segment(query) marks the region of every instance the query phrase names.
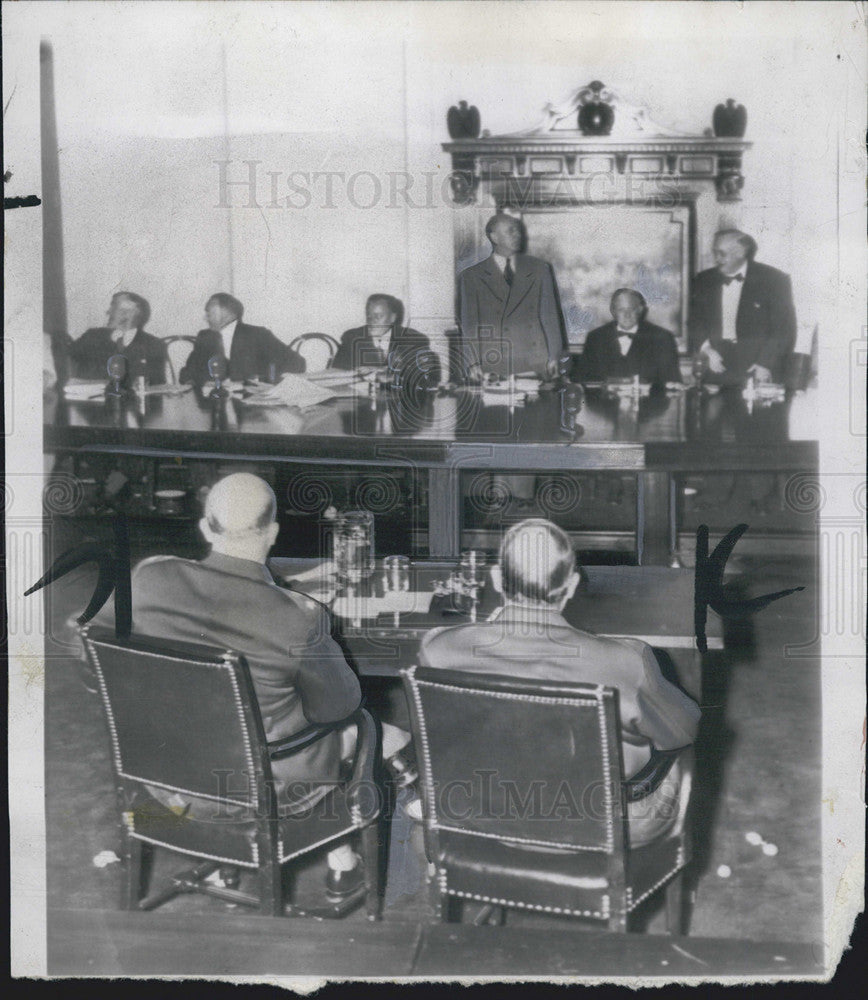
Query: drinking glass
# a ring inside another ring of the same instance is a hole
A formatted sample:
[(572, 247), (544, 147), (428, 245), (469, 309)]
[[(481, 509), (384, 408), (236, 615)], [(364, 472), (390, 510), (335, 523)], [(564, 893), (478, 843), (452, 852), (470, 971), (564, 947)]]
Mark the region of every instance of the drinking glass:
[[(385, 558), (383, 564), (383, 575), (384, 591), (386, 595), (408, 593), (410, 589), (410, 561), (408, 557), (401, 555), (390, 555)], [(394, 625), (398, 628), (400, 611), (394, 610)]]
[(459, 576), (470, 597), (470, 613), (471, 621), (476, 621), (479, 588), (485, 583), (487, 569), (485, 553), (481, 550), (472, 549), (461, 552), (459, 567)]
[(343, 513), (336, 518), (333, 536), (333, 557), (339, 579), (348, 587), (355, 587), (372, 574), (374, 569), (374, 522), (373, 515), (367, 511), (356, 510)]

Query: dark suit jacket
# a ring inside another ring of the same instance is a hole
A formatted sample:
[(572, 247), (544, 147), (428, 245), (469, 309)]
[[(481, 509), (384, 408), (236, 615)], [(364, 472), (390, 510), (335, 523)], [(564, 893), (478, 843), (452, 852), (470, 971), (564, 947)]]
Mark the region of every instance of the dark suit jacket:
[(167, 353), (165, 343), (159, 338), (139, 329), (126, 349), (118, 350), (112, 338), (112, 331), (108, 328), (89, 328), (76, 340), (67, 340), (66, 349), (70, 363), (70, 374), (75, 377), (90, 379), (108, 378), (106, 365), (110, 357), (116, 354), (123, 354), (127, 359), (128, 364), (126, 384), (136, 372), (140, 362), (144, 361), (146, 366), (146, 377), (149, 384), (160, 385), (166, 382)]
[[(286, 372), (304, 372), (304, 361), (268, 329), (238, 321), (232, 343), (232, 350), (227, 378), (238, 381), (257, 377), (262, 380), (269, 380), (272, 365), (276, 377)], [(208, 370), (208, 360), (215, 355), (225, 356), (222, 334), (209, 328), (198, 332), (193, 350), (179, 376), (179, 382), (200, 385), (212, 380)]]
[(333, 368), (352, 370), (358, 367), (388, 365), (392, 370), (414, 368), (419, 373), (427, 374), (433, 384), (439, 383), (440, 367), (438, 356), (430, 348), (429, 340), (425, 335), (411, 328), (395, 326), (389, 339), (386, 355), (376, 347), (365, 326), (344, 331), (339, 347), (332, 364)]
[(566, 350), (565, 341), (554, 276), (549, 263), (528, 255), (518, 254), (515, 259), (515, 273), (511, 288), (492, 257), (462, 271), (459, 277), (459, 318), (465, 364), (479, 363), (484, 371), (503, 377), (529, 370), (544, 375), (547, 361), (556, 361)]
[(641, 381), (657, 385), (681, 381), (675, 337), (668, 331), (649, 322), (641, 321), (626, 356), (621, 354), (617, 333), (617, 323), (610, 322), (589, 332), (584, 345), (581, 368), (583, 377), (589, 381), (604, 380), (638, 375)]
[[(133, 627), (135, 633), (235, 650), (247, 659), (262, 716), (266, 738), (271, 741), (297, 733), (310, 724), (338, 721), (353, 712), (360, 702), (360, 686), (337, 643), (331, 638), (329, 618), (322, 606), (303, 595), (278, 587), (263, 564), (213, 553), (200, 562), (165, 555), (147, 559), (137, 566), (132, 575)], [(280, 803), (294, 797), (294, 782), (333, 781), (339, 776), (340, 736), (334, 731), (300, 752), (272, 764)], [(111, 627), (114, 615), (104, 609), (96, 620)]]
[[(539, 610), (506, 605), (497, 621), (433, 629), (422, 639), (419, 661), (426, 666), (468, 670), (475, 673), (513, 675), (521, 678), (606, 685), (618, 689), (625, 777), (632, 777), (649, 759), (652, 746), (660, 751), (690, 745), (695, 739), (700, 713), (696, 703), (664, 678), (651, 648), (639, 640), (602, 638), (573, 628), (557, 610)], [(661, 789), (659, 800), (654, 795), (632, 804), (642, 808), (628, 811), (631, 839), (634, 844), (654, 839), (670, 827), (673, 819), (671, 792)]]
[(722, 341), (722, 277), (716, 269), (709, 269), (696, 274), (691, 286), (689, 317), (689, 349), (695, 354), (706, 340), (723, 355), (728, 372), (740, 379), (751, 365), (757, 364), (769, 369), (775, 382), (783, 382), (786, 362), (794, 347), (796, 335), (796, 319), (790, 277), (783, 272), (767, 265), (750, 261), (743, 284), (736, 319), (736, 342)]

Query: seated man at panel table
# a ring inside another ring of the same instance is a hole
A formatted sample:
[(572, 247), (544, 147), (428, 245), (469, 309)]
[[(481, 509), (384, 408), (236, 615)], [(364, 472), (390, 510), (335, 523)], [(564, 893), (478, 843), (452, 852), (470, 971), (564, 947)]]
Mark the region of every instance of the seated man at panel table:
[(716, 233), (713, 244), (714, 267), (698, 273), (692, 281), (689, 314), (689, 350), (705, 363), (707, 381), (728, 385), (742, 384), (749, 375), (759, 382), (783, 383), (788, 359), (794, 350), (797, 329), (790, 277), (781, 270), (754, 261), (758, 245), (751, 237), (737, 230), (729, 229)]
[(386, 366), (392, 372), (406, 372), (411, 369), (425, 376), (429, 384), (436, 386), (440, 379), (440, 366), (438, 356), (431, 350), (428, 338), (417, 330), (402, 325), (403, 304), (392, 295), (376, 293), (368, 297), (365, 308), (366, 325), (345, 331), (332, 364), (333, 368), (352, 370), (359, 368)]
[(646, 320), (647, 305), (643, 295), (635, 289), (620, 288), (612, 295), (610, 306), (613, 321), (590, 331), (587, 336), (582, 355), (582, 372), (584, 380), (595, 381), (639, 376), (640, 381), (657, 386), (681, 382), (677, 348), (674, 336), (669, 331)]
[(209, 327), (198, 332), (193, 350), (180, 373), (179, 382), (201, 386), (213, 379), (207, 364), (212, 357), (220, 357), (228, 361), (228, 372), (224, 377), (237, 382), (253, 379), (275, 383), (284, 372), (304, 372), (304, 361), (268, 329), (243, 322), (244, 307), (240, 301), (228, 293), (218, 292), (209, 298), (205, 306), (205, 317)]
[(486, 234), (492, 246), (491, 256), (459, 273), (458, 284), (462, 361), (472, 381), (491, 374), (501, 378), (529, 373), (552, 378), (566, 352), (563, 326), (554, 276), (551, 266), (545, 261), (520, 252), (524, 241), (524, 229), (519, 219), (498, 212), (486, 224)]
[(134, 293), (124, 291), (113, 294), (108, 312), (108, 326), (88, 329), (76, 341), (64, 335), (62, 344), (55, 343), (55, 350), (60, 350), (68, 359), (71, 376), (86, 379), (108, 379), (107, 362), (113, 355), (123, 355), (127, 361), (126, 383), (144, 365), (148, 384), (159, 385), (166, 382), (167, 351), (164, 341), (144, 330), (150, 316), (150, 306), (144, 298)]
[[(419, 658), (423, 665), (552, 681), (591, 683), (615, 687), (619, 692), (625, 779), (633, 776), (649, 761), (652, 749), (667, 750), (691, 746), (695, 738), (700, 712), (694, 701), (663, 677), (651, 647), (638, 640), (603, 638), (573, 628), (561, 614), (581, 579), (568, 536), (554, 524), (542, 519), (528, 519), (512, 527), (504, 536), (492, 579), (506, 601), (497, 618), (489, 622), (434, 629), (423, 640)], [(627, 812), (631, 846), (638, 846), (663, 836), (677, 819), (681, 772), (677, 761), (653, 794), (629, 804)]]
[[(274, 741), (298, 733), (312, 723), (336, 722), (351, 714), (360, 705), (360, 684), (331, 635), (326, 610), (313, 599), (278, 586), (266, 566), (266, 558), (278, 534), (275, 496), (266, 482), (249, 473), (236, 473), (217, 482), (208, 494), (199, 527), (211, 547), (210, 555), (198, 562), (171, 556), (149, 557), (135, 568), (132, 578), (132, 616), (134, 633), (231, 649), (246, 656), (268, 741)], [(292, 756), (272, 763), (279, 816), (305, 811), (328, 793), (338, 779), (340, 761), (351, 756), (355, 745), (355, 726), (332, 732)], [(348, 896), (363, 882), (358, 857), (345, 843), (329, 852), (326, 892), (332, 900)], [(151, 792), (172, 809), (205, 822), (213, 813), (213, 805), (198, 799), (188, 802), (157, 788)], [(382, 743), (387, 764), (410, 741), (407, 733), (384, 724)], [(113, 614), (105, 609), (96, 618), (98, 624), (113, 625)]]

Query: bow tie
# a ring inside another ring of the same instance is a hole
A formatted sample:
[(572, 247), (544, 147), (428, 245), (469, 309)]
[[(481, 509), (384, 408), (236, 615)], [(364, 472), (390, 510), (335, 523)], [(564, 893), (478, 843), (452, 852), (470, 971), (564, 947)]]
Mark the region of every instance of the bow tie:
[(630, 332), (618, 329), (617, 334), (618, 337), (625, 337), (634, 338), (637, 334), (638, 331), (634, 332)]
[(722, 276), (722, 281), (724, 285), (730, 285), (732, 281), (743, 282), (744, 278), (743, 274), (736, 274), (731, 276)]

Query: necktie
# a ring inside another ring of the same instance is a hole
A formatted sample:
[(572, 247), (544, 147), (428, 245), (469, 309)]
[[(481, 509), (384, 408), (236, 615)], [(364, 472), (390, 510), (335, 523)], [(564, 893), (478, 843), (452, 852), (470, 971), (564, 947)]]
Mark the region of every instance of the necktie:
[(514, 277), (514, 271), (511, 263), (511, 259), (507, 258), (507, 259), (503, 274), (507, 284), (510, 288), (512, 286)]
[(730, 276), (723, 276), (722, 279), (724, 284), (728, 286), (733, 282), (731, 281), (743, 282), (744, 278), (742, 274), (737, 274)]

